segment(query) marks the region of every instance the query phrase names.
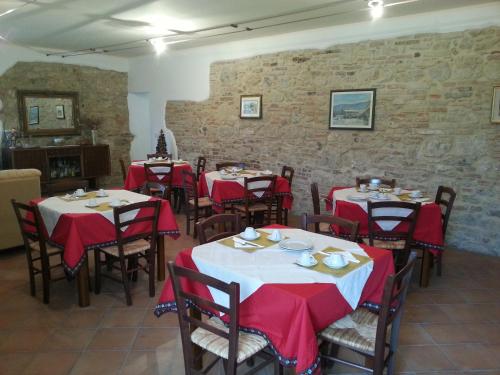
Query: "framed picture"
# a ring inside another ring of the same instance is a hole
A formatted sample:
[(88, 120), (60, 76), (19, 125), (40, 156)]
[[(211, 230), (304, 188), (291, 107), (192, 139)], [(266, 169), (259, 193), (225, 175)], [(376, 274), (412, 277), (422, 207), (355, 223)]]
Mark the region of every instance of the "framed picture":
[(28, 124), (31, 125), (35, 125), (39, 124), (39, 107), (37, 106), (30, 106), (28, 110)]
[(332, 90), (330, 97), (330, 106), (329, 129), (352, 130), (373, 130), (374, 126), (375, 109), (376, 89), (355, 89), (351, 90)]
[(65, 114), (64, 105), (57, 105), (55, 106), (56, 112), (56, 118), (59, 119), (65, 119)]
[(258, 119), (262, 118), (262, 95), (242, 95), (240, 98), (240, 119)]
[(500, 123), (500, 86), (497, 86), (493, 88), (492, 108), (491, 113), (491, 122), (494, 123)]

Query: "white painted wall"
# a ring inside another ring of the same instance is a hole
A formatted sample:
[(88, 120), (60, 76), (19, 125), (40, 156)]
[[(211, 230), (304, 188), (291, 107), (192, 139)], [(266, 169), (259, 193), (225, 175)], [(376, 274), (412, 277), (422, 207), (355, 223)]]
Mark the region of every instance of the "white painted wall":
[(152, 147), (151, 138), (149, 134), (150, 114), (150, 102), (149, 93), (129, 93), (128, 97), (129, 119), (129, 125), (130, 131), (134, 138), (131, 144), (130, 154), (131, 160), (140, 160), (145, 158), (146, 154), (151, 152)]
[[(201, 101), (209, 98), (209, 74), (210, 64), (217, 61), (242, 58), (281, 51), (307, 49), (323, 49), (333, 45), (368, 40), (381, 39), (423, 33), (442, 33), (500, 25), (500, 1), (490, 3), (455, 9), (395, 18), (382, 19), (375, 22), (366, 22), (284, 34), (190, 49), (170, 51), (161, 56), (149, 55), (129, 60), (129, 92), (150, 92), (150, 119), (149, 130), (152, 141), (161, 128), (165, 128), (165, 102), (172, 100), (186, 100)], [(172, 143), (172, 139), (166, 141)]]

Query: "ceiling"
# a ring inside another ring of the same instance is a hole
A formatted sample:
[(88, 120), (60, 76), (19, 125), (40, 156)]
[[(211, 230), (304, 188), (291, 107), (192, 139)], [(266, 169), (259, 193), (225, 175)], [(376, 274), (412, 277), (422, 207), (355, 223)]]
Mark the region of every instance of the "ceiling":
[[(12, 43), (32, 48), (45, 53), (53, 52), (67, 54), (107, 53), (119, 56), (130, 57), (152, 53), (153, 47), (144, 40), (162, 36), (172, 49), (186, 48), (315, 28), (366, 21), (371, 19), (366, 0), (134, 0), (0, 0), (0, 37)], [(386, 6), (383, 18), (374, 22), (383, 22), (384, 18), (401, 16), (491, 2), (493, 0), (385, 0)]]

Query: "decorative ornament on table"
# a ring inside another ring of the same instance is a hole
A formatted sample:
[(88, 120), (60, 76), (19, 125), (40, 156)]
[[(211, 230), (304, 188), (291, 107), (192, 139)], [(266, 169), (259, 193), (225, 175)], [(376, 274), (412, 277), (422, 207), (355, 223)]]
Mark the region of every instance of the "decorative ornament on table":
[(18, 142), (18, 134), (17, 129), (13, 128), (11, 130), (6, 132), (6, 146), (9, 147), (16, 147)]
[(97, 130), (98, 128), (101, 124), (101, 120), (96, 118), (84, 118), (80, 120), (81, 123), (87, 126), (90, 130), (90, 137), (93, 145), (97, 145), (98, 141), (98, 137)]
[(163, 129), (161, 129), (158, 138), (156, 148), (156, 153), (159, 154), (167, 154), (167, 150), (165, 134), (164, 135)]

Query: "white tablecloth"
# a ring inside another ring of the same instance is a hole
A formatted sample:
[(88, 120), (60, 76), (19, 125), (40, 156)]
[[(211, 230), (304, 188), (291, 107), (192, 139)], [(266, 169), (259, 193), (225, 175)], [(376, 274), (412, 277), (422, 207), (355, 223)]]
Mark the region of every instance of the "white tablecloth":
[[(227, 181), (231, 181), (236, 182), (242, 186), (244, 186), (244, 178), (246, 177), (248, 178), (257, 177), (257, 175), (251, 174), (238, 174), (238, 178), (229, 180), (227, 179), (223, 179), (219, 171), (214, 171), (205, 174), (205, 177), (207, 184), (209, 195), (211, 198), (212, 194), (213, 185), (216, 180)], [(269, 186), (270, 182), (268, 181), (258, 181), (250, 184), (248, 189), (256, 189), (265, 188)], [(259, 192), (254, 194), (259, 198), (265, 193), (263, 192)], [(251, 171), (254, 172), (261, 172), (259, 171)]]
[[(70, 201), (66, 201), (58, 197), (51, 197), (39, 202), (38, 207), (49, 236), (51, 236), (53, 231), (56, 226), (59, 219), (62, 214), (83, 214), (98, 213), (114, 224), (114, 218), (112, 209), (103, 212), (84, 206), (89, 202), (88, 198), (83, 197), (77, 200)], [(97, 203), (110, 202), (114, 199), (126, 200), (130, 203), (140, 202), (150, 200), (149, 196), (144, 195), (125, 190), (105, 190), (109, 197), (95, 198)], [(121, 220), (126, 221), (134, 219), (139, 210), (134, 210), (122, 216)], [(122, 230), (126, 230), (125, 226)]]
[[(229, 283), (233, 281), (240, 284), (240, 301), (243, 301), (251, 295), (264, 284), (273, 283), (286, 284), (321, 283), (332, 283), (336, 285), (342, 295), (352, 308), (356, 308), (364, 286), (373, 269), (373, 261), (368, 262), (355, 270), (340, 278), (332, 275), (319, 272), (299, 266), (293, 263), (301, 256), (302, 251), (287, 251), (279, 248), (278, 244), (250, 253), (241, 250), (228, 247), (217, 242), (213, 242), (192, 248), (192, 258), (199, 271)], [(307, 239), (313, 242), (313, 253), (331, 246), (357, 254), (367, 256), (363, 249), (356, 243), (343, 240), (297, 229), (279, 229), (284, 236), (294, 239)], [(210, 291), (215, 302), (227, 306), (229, 302), (226, 294), (210, 288)], [(270, 233), (271, 229), (265, 231)]]

